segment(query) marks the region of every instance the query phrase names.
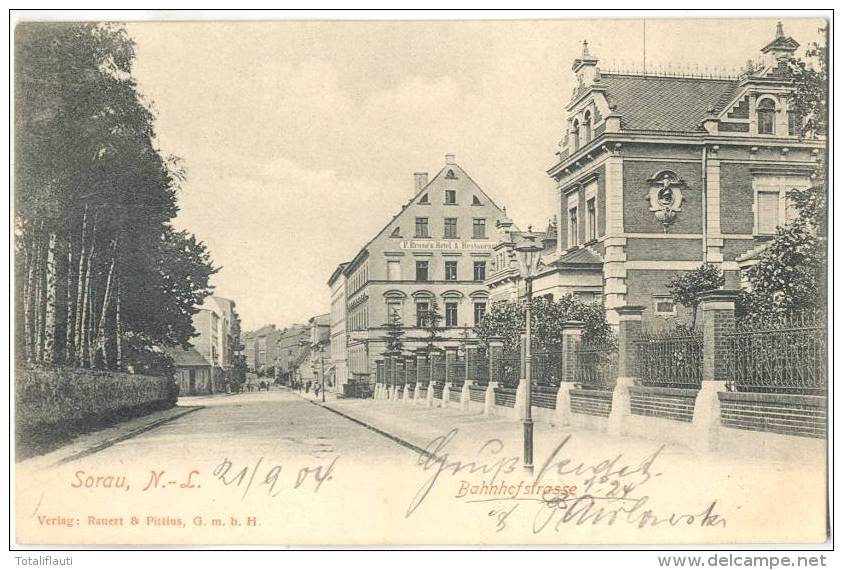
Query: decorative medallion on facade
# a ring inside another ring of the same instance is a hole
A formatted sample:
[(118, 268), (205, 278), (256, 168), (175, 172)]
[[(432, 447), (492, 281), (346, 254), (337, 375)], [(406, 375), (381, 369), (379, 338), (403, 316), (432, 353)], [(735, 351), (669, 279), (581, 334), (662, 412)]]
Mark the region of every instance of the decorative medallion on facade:
[(683, 200), (682, 189), (685, 185), (684, 181), (671, 171), (666, 170), (659, 172), (648, 180), (650, 187), (647, 197), (650, 203), (650, 210), (662, 224), (666, 233), (676, 217), (677, 213), (681, 211), (681, 207)]

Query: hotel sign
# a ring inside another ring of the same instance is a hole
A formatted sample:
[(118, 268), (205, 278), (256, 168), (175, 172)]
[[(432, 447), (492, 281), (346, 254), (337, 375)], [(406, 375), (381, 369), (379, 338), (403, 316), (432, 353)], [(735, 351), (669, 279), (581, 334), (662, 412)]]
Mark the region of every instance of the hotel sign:
[(399, 247), (403, 250), (410, 250), (419, 251), (423, 250), (438, 251), (492, 251), (494, 248), (494, 242), (487, 240), (402, 240)]

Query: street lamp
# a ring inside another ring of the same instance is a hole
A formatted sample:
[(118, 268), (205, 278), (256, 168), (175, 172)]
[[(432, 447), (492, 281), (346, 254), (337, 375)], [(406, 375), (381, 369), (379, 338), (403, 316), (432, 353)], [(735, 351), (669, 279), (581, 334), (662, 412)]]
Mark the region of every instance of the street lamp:
[(525, 279), (526, 291), (526, 310), (525, 353), (525, 380), (523, 420), (524, 442), (524, 452), (523, 459), (525, 472), (529, 475), (533, 475), (533, 436), (532, 405), (532, 343), (531, 320), (532, 283), (542, 246), (536, 243), (530, 227), (520, 243), (515, 247), (521, 267), (521, 272)]

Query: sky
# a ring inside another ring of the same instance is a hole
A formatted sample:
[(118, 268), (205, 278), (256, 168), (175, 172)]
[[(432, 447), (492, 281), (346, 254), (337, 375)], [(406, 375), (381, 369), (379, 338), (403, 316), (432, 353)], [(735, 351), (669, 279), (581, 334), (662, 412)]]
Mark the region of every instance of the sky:
[[(328, 278), (339, 263), (350, 260), (413, 195), (413, 172), (439, 172), (447, 152), (521, 226), (545, 227), (554, 210), (554, 184), (545, 171), (553, 165), (564, 118), (564, 108), (575, 84), (571, 66), (586, 39), (600, 67), (641, 68), (646, 46), (647, 68), (740, 68), (774, 37), (776, 20), (620, 20), (579, 20), (344, 22), (137, 22), (126, 25), (137, 46), (134, 73), (143, 96), (155, 110), (158, 143), (163, 153), (180, 157), (188, 175), (179, 194), (180, 211), (175, 224), (204, 240), (219, 271), (212, 279), (216, 294), (235, 300), (245, 331), (270, 323), (283, 327), (329, 311)], [(818, 39), (819, 20), (784, 20), (785, 32), (803, 45)]]

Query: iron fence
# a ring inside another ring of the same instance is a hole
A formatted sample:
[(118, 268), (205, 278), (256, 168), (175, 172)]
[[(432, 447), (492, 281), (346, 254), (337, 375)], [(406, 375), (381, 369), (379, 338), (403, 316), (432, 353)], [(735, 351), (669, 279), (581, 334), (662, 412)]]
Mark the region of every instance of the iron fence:
[(692, 330), (680, 328), (657, 331), (642, 330), (640, 337), (635, 341), (636, 359), (636, 374), (641, 385), (648, 386), (694, 389), (700, 389), (702, 378), (703, 337), (701, 330)]
[(554, 350), (544, 350), (533, 352), (531, 360), (532, 364), (532, 378), (535, 385), (551, 387), (557, 387), (560, 385), (562, 376), (562, 353), (559, 348)]
[(417, 378), (420, 383), (425, 384), (429, 383), (430, 375), (430, 364), (428, 358), (421, 358), (418, 363), (417, 368)]
[(775, 319), (750, 318), (737, 321), (735, 331), (727, 336), (728, 355), (731, 379), (727, 387), (732, 391), (819, 395), (827, 394), (827, 342), (825, 317), (821, 315), (791, 315)]
[(414, 358), (405, 360), (405, 380), (406, 384), (411, 385), (415, 385), (417, 380), (417, 374), (416, 363)]
[(384, 363), (379, 361), (376, 365), (376, 382), (380, 384), (385, 382), (385, 378)]
[(459, 360), (454, 360), (448, 368), (448, 381), (454, 383), (460, 383), (464, 382), (465, 376), (465, 362), (464, 358)]
[(468, 376), (475, 381), (475, 384), (482, 385), (488, 384), (489, 378), (489, 359), (488, 354), (483, 348), (470, 352), (466, 362), (468, 369)]
[(502, 387), (511, 388), (516, 388), (520, 380), (520, 376), (521, 360), (518, 352), (506, 352), (501, 354), (501, 357), (495, 360), (494, 367), (494, 378)]
[(446, 365), (444, 357), (439, 358), (435, 358), (433, 364), (433, 382), (439, 382), (444, 383), (446, 380)]
[(614, 343), (606, 342), (583, 342), (575, 352), (574, 381), (578, 387), (585, 389), (613, 390), (616, 382), (618, 372), (617, 363), (617, 348)]

